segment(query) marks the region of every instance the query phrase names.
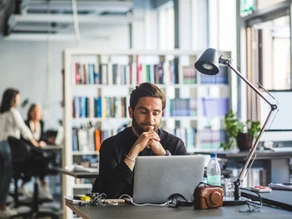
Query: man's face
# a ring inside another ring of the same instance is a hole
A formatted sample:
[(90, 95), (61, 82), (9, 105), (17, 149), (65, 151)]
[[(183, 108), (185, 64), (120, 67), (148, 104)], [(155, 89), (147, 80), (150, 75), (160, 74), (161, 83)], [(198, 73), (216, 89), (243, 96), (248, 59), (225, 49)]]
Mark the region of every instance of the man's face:
[(156, 131), (159, 127), (162, 115), (162, 102), (160, 98), (148, 97), (142, 97), (144, 98), (140, 98), (134, 110), (133, 111), (131, 107), (129, 107), (129, 114), (132, 119), (132, 126), (139, 135), (143, 133), (143, 132), (152, 131)]

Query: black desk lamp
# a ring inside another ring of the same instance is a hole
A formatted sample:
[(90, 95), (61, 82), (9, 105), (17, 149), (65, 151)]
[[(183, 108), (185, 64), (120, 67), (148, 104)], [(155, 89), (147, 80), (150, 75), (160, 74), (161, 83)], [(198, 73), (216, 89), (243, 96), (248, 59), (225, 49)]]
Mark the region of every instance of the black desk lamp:
[(219, 63), (227, 66), (235, 73), (258, 95), (268, 104), (270, 105), (270, 110), (268, 115), (255, 141), (250, 151), (246, 161), (237, 179), (234, 183), (235, 187), (234, 196), (234, 201), (232, 201), (228, 204), (224, 203), (227, 205), (235, 205), (240, 204), (239, 197), (240, 199), (239, 192), (239, 187), (244, 177), (247, 170), (252, 163), (250, 163), (252, 158), (255, 153), (258, 144), (261, 137), (265, 130), (273, 111), (277, 109), (277, 105), (272, 103), (265, 97), (261, 93), (256, 87), (252, 84), (237, 70), (231, 65), (230, 60), (221, 58), (223, 56), (218, 57), (216, 50), (212, 48), (210, 48), (205, 51), (194, 65), (197, 70), (202, 73), (208, 75), (214, 75), (218, 74), (219, 70)]

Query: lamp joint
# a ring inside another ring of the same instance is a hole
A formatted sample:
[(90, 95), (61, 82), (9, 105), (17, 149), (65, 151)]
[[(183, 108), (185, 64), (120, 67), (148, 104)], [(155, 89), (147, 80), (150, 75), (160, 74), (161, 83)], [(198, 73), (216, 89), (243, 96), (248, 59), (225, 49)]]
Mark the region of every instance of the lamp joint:
[(276, 110), (277, 109), (277, 105), (276, 104), (272, 104), (271, 106), (271, 110)]
[(219, 58), (219, 63), (221, 64), (228, 65), (230, 63), (229, 59), (225, 59), (221, 57), (223, 57), (222, 54)]

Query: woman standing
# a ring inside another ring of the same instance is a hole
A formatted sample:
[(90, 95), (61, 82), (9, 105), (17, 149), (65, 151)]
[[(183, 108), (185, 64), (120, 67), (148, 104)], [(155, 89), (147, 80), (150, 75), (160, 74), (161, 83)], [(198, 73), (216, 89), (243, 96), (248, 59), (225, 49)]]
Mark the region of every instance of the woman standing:
[(32, 134), (28, 127), (25, 124), (22, 118), (20, 112), (15, 108), (19, 105), (20, 99), (19, 91), (14, 89), (7, 89), (4, 93), (2, 99), (0, 107), (0, 157), (1, 161), (0, 172), (0, 218), (5, 218), (17, 214), (17, 211), (8, 207), (6, 204), (6, 200), (9, 189), (9, 185), (12, 175), (12, 169), (10, 149), (7, 139), (10, 135), (20, 140), (21, 135), (35, 146), (39, 147), (39, 143), (34, 139)]

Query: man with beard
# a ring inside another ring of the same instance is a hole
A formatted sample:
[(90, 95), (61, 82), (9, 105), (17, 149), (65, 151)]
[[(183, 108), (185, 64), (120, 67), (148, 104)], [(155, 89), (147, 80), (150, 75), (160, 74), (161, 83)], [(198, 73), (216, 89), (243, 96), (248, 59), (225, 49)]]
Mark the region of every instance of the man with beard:
[(100, 155), (99, 176), (93, 186), (93, 192), (102, 192), (106, 194), (108, 198), (117, 198), (123, 194), (133, 195), (133, 171), (135, 164), (135, 160), (137, 156), (156, 156), (179, 155), (187, 155), (186, 147), (181, 139), (159, 128), (163, 111), (165, 108), (166, 100), (164, 95), (158, 87), (150, 83), (142, 83), (133, 90), (130, 97), (130, 105), (128, 109), (130, 117), (132, 118), (132, 126), (125, 129), (116, 135), (107, 139), (101, 144)]

